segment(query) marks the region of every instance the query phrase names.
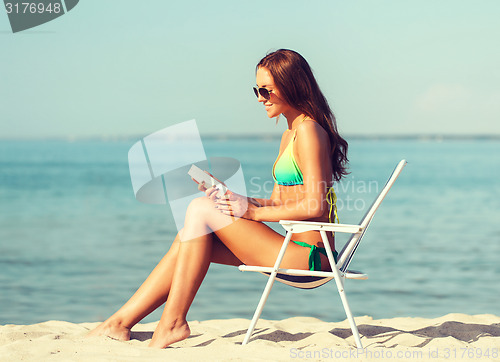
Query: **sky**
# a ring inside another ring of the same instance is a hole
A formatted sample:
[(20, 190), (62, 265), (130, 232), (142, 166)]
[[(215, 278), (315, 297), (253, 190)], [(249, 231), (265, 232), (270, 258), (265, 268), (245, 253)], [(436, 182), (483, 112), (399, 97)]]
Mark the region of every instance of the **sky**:
[(255, 83), (255, 64), (270, 51), (285, 48), (296, 50), (307, 59), (336, 116), (340, 132), (345, 135), (405, 135), (409, 134), (500, 135), (500, 24), (500, 0), (439, 0), (403, 1), (399, 0), (319, 1), (172, 1), (82, 0), (72, 11), (50, 22), (22, 32), (12, 33), (6, 12), (0, 11), (0, 138), (77, 138), (94, 137), (113, 138), (143, 136), (179, 122), (196, 119), (201, 134), (250, 134), (279, 135), (285, 128), (284, 120), (276, 127), (274, 119), (268, 119), (261, 104), (257, 102), (251, 88)]

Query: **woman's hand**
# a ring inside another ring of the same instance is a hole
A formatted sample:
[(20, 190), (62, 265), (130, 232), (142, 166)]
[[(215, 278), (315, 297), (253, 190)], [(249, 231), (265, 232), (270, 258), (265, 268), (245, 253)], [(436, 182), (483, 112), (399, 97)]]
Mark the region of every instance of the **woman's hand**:
[[(206, 196), (213, 201), (214, 201), (219, 198), (218, 193), (219, 189), (214, 185), (207, 187), (207, 186), (203, 180), (200, 184), (195, 179), (191, 178), (194, 182), (198, 183), (198, 190), (205, 192)], [(213, 178), (226, 187), (225, 183), (216, 178), (212, 175), (206, 171), (203, 171)]]
[(253, 212), (256, 207), (258, 207), (253, 204), (248, 202), (247, 197), (235, 193), (231, 191), (228, 191), (225, 198), (219, 198), (215, 201), (216, 203), (216, 208), (223, 214), (239, 218), (239, 217), (248, 219), (253, 220)]
[(206, 196), (213, 201), (215, 201), (219, 198), (218, 193), (219, 189), (215, 187), (217, 186), (216, 185), (210, 186), (208, 189), (205, 185), (204, 182), (200, 182), (202, 183), (198, 184), (198, 189), (203, 192), (205, 192)]

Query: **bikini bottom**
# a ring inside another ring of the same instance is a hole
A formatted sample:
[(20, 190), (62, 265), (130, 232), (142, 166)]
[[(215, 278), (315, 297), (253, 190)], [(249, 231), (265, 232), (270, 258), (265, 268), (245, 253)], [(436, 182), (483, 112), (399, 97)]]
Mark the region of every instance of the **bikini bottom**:
[[(320, 252), (327, 257), (326, 249), (321, 247), (317, 247), (316, 245), (313, 245), (303, 242), (291, 240), (291, 241), (300, 246), (310, 248), (309, 259), (308, 263), (309, 267), (309, 270), (321, 271), (321, 261)], [(333, 251), (333, 256), (336, 263), (337, 261), (338, 253), (335, 251)]]

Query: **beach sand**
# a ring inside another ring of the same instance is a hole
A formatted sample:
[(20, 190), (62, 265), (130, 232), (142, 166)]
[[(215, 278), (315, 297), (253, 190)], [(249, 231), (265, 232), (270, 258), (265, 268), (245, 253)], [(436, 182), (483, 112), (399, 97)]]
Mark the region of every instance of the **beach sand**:
[(248, 345), (241, 345), (250, 320), (242, 319), (190, 321), (192, 334), (189, 338), (163, 350), (152, 349), (147, 346), (157, 323), (139, 324), (132, 329), (132, 339), (126, 342), (114, 340), (107, 337), (85, 338), (86, 333), (99, 323), (72, 323), (61, 321), (49, 321), (32, 325), (0, 325), (0, 361), (41, 361), (45, 360), (66, 361), (293, 361), (301, 360), (320, 361), (378, 361), (390, 359), (397, 361), (413, 360), (424, 361), (448, 361), (461, 360), (500, 361), (500, 317), (493, 315), (481, 315), (449, 314), (435, 319), (413, 318), (373, 319), (367, 316), (356, 318), (364, 346), (364, 350), (357, 350), (347, 320), (340, 322), (325, 322), (311, 317), (297, 317), (279, 321), (259, 320), (256, 330)]

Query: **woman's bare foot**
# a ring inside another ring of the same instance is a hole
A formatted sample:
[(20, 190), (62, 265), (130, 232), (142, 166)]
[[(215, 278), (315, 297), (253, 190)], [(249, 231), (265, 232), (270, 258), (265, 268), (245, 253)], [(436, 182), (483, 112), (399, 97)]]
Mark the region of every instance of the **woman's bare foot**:
[(110, 320), (106, 320), (106, 321), (102, 323), (97, 327), (88, 333), (86, 337), (99, 336), (104, 335), (117, 340), (126, 341), (130, 340), (130, 329), (124, 326), (118, 322), (114, 322)]
[(166, 326), (162, 326), (161, 320), (154, 333), (151, 341), (148, 347), (157, 348), (165, 348), (170, 345), (176, 342), (186, 339), (190, 334), (190, 329), (186, 320), (172, 322)]

